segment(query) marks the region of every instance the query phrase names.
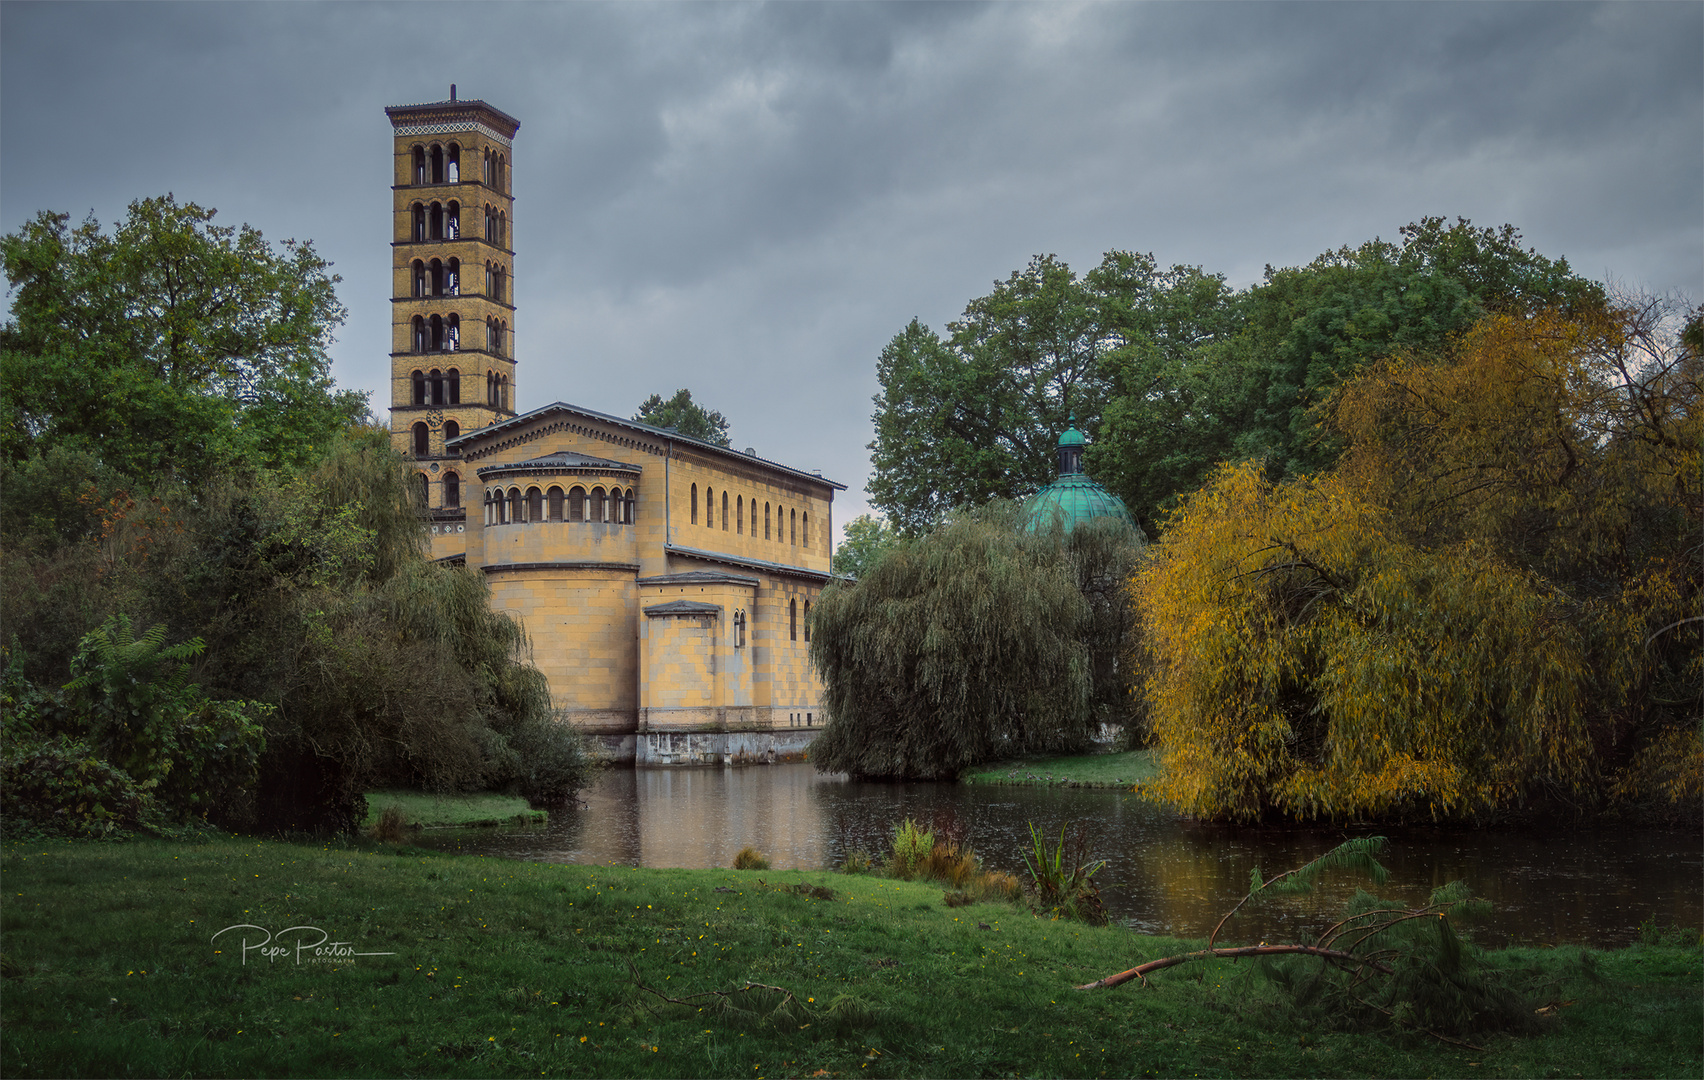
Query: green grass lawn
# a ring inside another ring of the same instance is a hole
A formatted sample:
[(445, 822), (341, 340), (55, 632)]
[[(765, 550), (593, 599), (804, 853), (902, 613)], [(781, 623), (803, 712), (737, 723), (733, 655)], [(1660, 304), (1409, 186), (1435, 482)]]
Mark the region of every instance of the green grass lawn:
[(372, 826), (386, 806), (397, 806), (404, 814), (410, 827), (436, 827), (511, 824), (518, 817), (528, 821), (544, 822), (548, 819), (547, 813), (531, 809), (522, 797), (489, 793), (440, 795), (407, 790), (382, 790), (367, 793), (368, 811), (364, 826)]
[[(7, 843), (0, 858), (4, 884), (0, 1072), (7, 1076), (1115, 1076), (1700, 1076), (1703, 1033), (1699, 947), (1638, 947), (1598, 955), (1599, 982), (1584, 976), (1576, 949), (1498, 954), (1549, 981), (1538, 1035), (1480, 1035), (1473, 1051), (1412, 1034), (1349, 1034), (1297, 1017), (1251, 964), (1197, 964), (1160, 973), (1150, 985), (1080, 993), (1071, 986), (1186, 947), (1184, 943), (1036, 918), (1004, 903), (947, 909), (940, 886), (818, 872), (638, 869), (537, 864), (353, 844), (218, 838), (203, 842)], [(804, 881), (832, 890), (832, 900), (773, 888)], [(297, 951), (323, 932), (329, 952)]]
[(1079, 787), (1131, 787), (1158, 776), (1159, 768), (1155, 751), (1145, 749), (1127, 752), (1051, 758), (1029, 758), (997, 763), (978, 768), (961, 776), (962, 782), (980, 784), (1057, 785)]

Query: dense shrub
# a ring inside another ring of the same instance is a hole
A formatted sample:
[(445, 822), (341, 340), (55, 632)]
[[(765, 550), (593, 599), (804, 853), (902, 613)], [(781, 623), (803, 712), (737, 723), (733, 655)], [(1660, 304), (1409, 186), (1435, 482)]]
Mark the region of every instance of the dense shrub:
[(10, 832), (24, 822), (49, 832), (75, 836), (105, 836), (114, 832), (143, 829), (158, 819), (152, 793), (154, 781), (139, 783), (122, 770), (97, 756), (87, 742), (59, 735), (46, 740), (31, 740), (6, 748), (0, 780), (0, 807)]

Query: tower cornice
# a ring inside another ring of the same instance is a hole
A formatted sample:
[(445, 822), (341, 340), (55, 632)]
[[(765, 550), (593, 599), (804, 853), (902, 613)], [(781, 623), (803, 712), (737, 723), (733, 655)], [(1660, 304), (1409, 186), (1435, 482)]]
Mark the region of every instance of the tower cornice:
[(466, 131), (478, 131), (509, 147), (520, 125), (519, 121), (481, 100), (450, 100), (420, 104), (392, 106), (385, 110), (393, 125), (395, 136), (432, 135)]

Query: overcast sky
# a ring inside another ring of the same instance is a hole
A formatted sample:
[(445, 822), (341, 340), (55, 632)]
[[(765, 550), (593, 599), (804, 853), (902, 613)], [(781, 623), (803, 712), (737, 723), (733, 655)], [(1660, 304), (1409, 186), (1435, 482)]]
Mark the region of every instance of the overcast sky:
[(779, 4), (9, 3), (0, 4), (0, 227), (10, 232), (42, 208), (113, 222), (132, 198), (170, 192), (260, 228), (269, 239), (308, 238), (335, 266), (350, 315), (334, 349), (336, 379), (387, 406), (391, 136), (384, 106), (446, 99), (450, 82), (521, 120), (513, 155), (517, 402), (523, 410), (559, 400), (629, 416), (647, 394), (684, 388), (729, 417), (735, 446), (846, 483), (835, 524), (863, 511), (877, 353), (914, 316), (939, 329), (1034, 254), (1055, 253), (1082, 272), (1115, 247), (1205, 267), (1240, 287), (1327, 250), (1384, 236), (1427, 214), (1518, 225), (1530, 245), (1587, 275), (1650, 290), (1704, 296), (1704, 4)]

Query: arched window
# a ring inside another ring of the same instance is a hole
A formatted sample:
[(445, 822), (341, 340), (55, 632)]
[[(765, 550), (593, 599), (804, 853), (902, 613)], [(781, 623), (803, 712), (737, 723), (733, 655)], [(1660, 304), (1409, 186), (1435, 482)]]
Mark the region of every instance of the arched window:
[(459, 183), (460, 147), (453, 142), (448, 148), (447, 173), (447, 179), (449, 183)]
[(427, 351), (428, 339), (426, 325), (424, 319), (417, 315), (412, 319), (413, 335), (413, 351), (417, 353), (423, 353)]
[(797, 640), (797, 621), (798, 612), (796, 599), (790, 599), (788, 604), (789, 616), (789, 640)]
[(495, 517), (494, 504), (488, 488), (484, 495), (483, 503), (484, 509), (484, 524), (488, 526), (495, 524)]
[(435, 314), (429, 317), (428, 323), (430, 334), (430, 342), (429, 346), (431, 351), (442, 351), (444, 344), (444, 329), (442, 317)]
[(808, 643), (810, 639), (811, 625), (810, 621), (811, 605), (811, 601), (807, 599), (804, 605), (804, 640)]
[(415, 203), (412, 208), (411, 238), (415, 241), (424, 241), (426, 237), (426, 220), (424, 207), (419, 203)]
[(808, 549), (810, 544), (809, 523), (808, 510), (802, 514), (801, 523), (801, 533), (803, 545)]
[(744, 510), (743, 496), (736, 497), (736, 533), (743, 536), (744, 523), (745, 517)]
[(695, 483), (691, 485), (690, 500), (690, 523), (696, 525), (698, 521), (698, 489)]
[(427, 392), (425, 379), (423, 373), (419, 370), (414, 370), (411, 377), (413, 392), (413, 405), (427, 405)]
[(438, 369), (433, 369), (426, 375), (426, 404), (443, 405), (442, 375)]
[(729, 527), (729, 498), (727, 493), (724, 489), (721, 499), (721, 509), (722, 531), (728, 531)]
[(789, 533), (790, 543), (797, 546), (797, 510), (789, 510)]
[(443, 427), (443, 435), (446, 443), (450, 440), (457, 438), (460, 434), (459, 423), (453, 420), (446, 420)]
[(771, 504), (765, 501), (764, 512), (764, 539), (767, 540), (771, 539)]
[(429, 239), (443, 239), (443, 206), (438, 202), (434, 201), (430, 205), (428, 212), (428, 233)]
[(486, 376), (487, 380), (487, 384), (486, 405), (494, 407), (496, 406), (495, 374), (489, 371)]
[(451, 239), (458, 239), (460, 231), (460, 204), (456, 200), (448, 203), (446, 218), (446, 238)]
[(510, 523), (524, 523), (522, 496), (519, 488), (511, 488), (508, 492), (507, 500), (508, 504), (508, 519)]
[(507, 522), (507, 510), (503, 494), (500, 489), (494, 492), (488, 490), (487, 499), (492, 508), (490, 517), (493, 524), (503, 524)]
[(447, 373), (446, 384), (446, 391), (447, 403), (451, 405), (460, 405), (460, 386), (461, 376), (459, 370), (455, 368), (450, 368)]
[(416, 422), (412, 427), (414, 457), (421, 458), (429, 456), (430, 438), (428, 425), (424, 422)]
[(449, 295), (454, 296), (459, 295), (459, 286), (460, 264), (459, 259), (451, 258), (448, 263), (445, 282), (445, 292)]
[(412, 184), (421, 185), (427, 183), (426, 161), (424, 148), (420, 146), (414, 146), (412, 153)]
[(606, 493), (600, 485), (592, 489), (591, 494), (589, 520), (595, 523), (604, 523), (607, 519)]
[(444, 507), (449, 508), (459, 508), (461, 504), (461, 486), (458, 474), (452, 471), (445, 473), (443, 482), (444, 488)]
[(483, 163), (482, 181), (487, 187), (492, 186), (492, 153), (487, 149), (483, 154), (482, 165)]
[(548, 521), (553, 522), (562, 522), (564, 509), (564, 494), (561, 488), (553, 485), (549, 489), (547, 493), (548, 507)]
[(714, 493), (713, 489), (707, 486), (706, 488), (705, 509), (705, 524), (707, 528), (714, 529)]
[(420, 497), (423, 506), (430, 507), (431, 503), (430, 490), (430, 477), (425, 473), (419, 473), (417, 476), (417, 486)]
[(411, 279), (412, 283), (412, 296), (417, 297), (426, 296), (426, 276), (424, 264), (419, 260), (415, 260), (412, 265)]
[(429, 287), (429, 294), (435, 296), (442, 295), (444, 291), (443, 263), (438, 259), (432, 259), (427, 266), (427, 275)]
[(543, 494), (537, 486), (529, 488), (526, 494), (527, 506), (527, 521), (532, 522), (541, 522), (544, 518), (544, 505)]
[(438, 145), (433, 145), (430, 151), (429, 157), (431, 174), (430, 182), (435, 184), (444, 182), (444, 164), (442, 147)]
[(496, 217), (494, 208), (488, 204), (484, 207), (484, 237), (495, 244), (496, 238)]
[(447, 319), (445, 346), (447, 351), (459, 351), (459, 314), (451, 313)]
[(583, 522), (585, 518), (586, 491), (581, 487), (576, 485), (569, 490), (568, 497), (568, 521), (573, 522)]

